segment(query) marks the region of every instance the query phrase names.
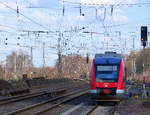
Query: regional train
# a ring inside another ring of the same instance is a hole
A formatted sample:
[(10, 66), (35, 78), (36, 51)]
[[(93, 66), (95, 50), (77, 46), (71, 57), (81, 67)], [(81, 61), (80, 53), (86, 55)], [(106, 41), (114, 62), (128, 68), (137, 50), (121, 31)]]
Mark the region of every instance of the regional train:
[(103, 96), (110, 95), (116, 96), (120, 96), (124, 95), (125, 91), (125, 82), (126, 78), (125, 71), (125, 67), (123, 59), (121, 55), (122, 54), (118, 54), (115, 52), (106, 52), (103, 54), (96, 54), (94, 60), (93, 58), (90, 72), (90, 94), (95, 97), (103, 95)]

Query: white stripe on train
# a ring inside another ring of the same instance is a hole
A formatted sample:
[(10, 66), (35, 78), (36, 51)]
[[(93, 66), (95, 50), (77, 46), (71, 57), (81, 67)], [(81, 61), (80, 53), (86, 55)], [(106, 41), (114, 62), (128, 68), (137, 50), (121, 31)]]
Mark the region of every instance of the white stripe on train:
[[(125, 91), (121, 89), (117, 89), (116, 92), (118, 94), (126, 92)], [(97, 93), (97, 90), (95, 88), (94, 90), (90, 90), (90, 93)]]
[(117, 89), (116, 93), (118, 94), (126, 92), (122, 89)]

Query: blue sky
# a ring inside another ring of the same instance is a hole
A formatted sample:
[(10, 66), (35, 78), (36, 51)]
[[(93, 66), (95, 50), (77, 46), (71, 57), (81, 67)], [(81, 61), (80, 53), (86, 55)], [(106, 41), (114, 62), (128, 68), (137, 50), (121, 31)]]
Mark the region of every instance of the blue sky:
[[(140, 46), (140, 27), (144, 25), (149, 26), (150, 15), (149, 14), (150, 8), (150, 4), (144, 5), (132, 5), (130, 4), (150, 3), (150, 0), (65, 0), (64, 4), (65, 10), (64, 16), (62, 15), (63, 3), (61, 0), (0, 0), (0, 33), (1, 41), (0, 54), (1, 56), (0, 61), (4, 61), (7, 55), (13, 51), (17, 51), (21, 50), (26, 52), (30, 55), (30, 47), (33, 47), (33, 61), (36, 66), (43, 66), (43, 48), (44, 46), (46, 65), (49, 66), (53, 66), (57, 58), (57, 44), (59, 36), (58, 30), (59, 31), (64, 34), (61, 38), (61, 48), (62, 54), (66, 54), (77, 53), (84, 56), (88, 52), (91, 57), (96, 53), (103, 52), (107, 50), (128, 53), (133, 49), (133, 37), (135, 40), (135, 50), (139, 50), (143, 47)], [(80, 5), (75, 3), (81, 3), (82, 11), (85, 16), (80, 16), (79, 9)], [(30, 32), (29, 33), (26, 31), (46, 31), (46, 33), (42, 33)], [(17, 9), (17, 5), (19, 9), (19, 15), (11, 9)], [(2, 4), (9, 5), (10, 8), (8, 8)], [(92, 32), (92, 38), (90, 33), (83, 33), (86, 32)], [(116, 6), (116, 4), (123, 4), (120, 6)], [(124, 5), (125, 3), (132, 6)], [(85, 26), (84, 30), (80, 29)], [(96, 9), (97, 11), (97, 19), (96, 16)], [(72, 31), (70, 32), (63, 32), (65, 31)], [(91, 5), (85, 5), (90, 3)], [(6, 46), (5, 43), (9, 43)], [(67, 3), (72, 2), (73, 4)], [(113, 9), (111, 8), (114, 4)], [(94, 6), (93, 4), (98, 4)], [(104, 6), (100, 4), (105, 4)], [(32, 22), (33, 20), (36, 24)], [(42, 44), (45, 43), (45, 46)], [(30, 20), (26, 18), (32, 19)], [(24, 16), (20, 15), (23, 14)], [(106, 34), (109, 33), (109, 35)], [(19, 45), (16, 44), (19, 43)]]

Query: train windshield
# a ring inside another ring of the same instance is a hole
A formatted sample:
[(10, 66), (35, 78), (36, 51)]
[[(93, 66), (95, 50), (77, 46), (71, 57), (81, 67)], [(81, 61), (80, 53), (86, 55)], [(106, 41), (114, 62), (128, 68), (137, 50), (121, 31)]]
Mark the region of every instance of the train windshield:
[(118, 77), (118, 70), (119, 66), (117, 65), (96, 65), (96, 78), (105, 79), (117, 79)]
[(115, 65), (98, 65), (97, 67), (97, 71), (100, 72), (117, 72), (117, 66)]

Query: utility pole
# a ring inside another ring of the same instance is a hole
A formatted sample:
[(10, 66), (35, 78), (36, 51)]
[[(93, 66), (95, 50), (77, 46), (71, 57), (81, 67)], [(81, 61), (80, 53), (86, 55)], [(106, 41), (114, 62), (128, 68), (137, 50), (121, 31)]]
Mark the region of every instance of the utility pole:
[(43, 74), (45, 78), (45, 42), (43, 42)]
[(135, 39), (133, 35), (133, 50), (135, 50)]
[(134, 57), (135, 49), (135, 38), (136, 37), (132, 36), (133, 42), (133, 53), (132, 62), (133, 74), (134, 79), (135, 77), (136, 70), (135, 63), (135, 55)]
[(33, 67), (33, 47), (31, 45), (30, 49), (30, 53), (31, 63), (31, 67)]
[[(29, 47), (30, 49), (30, 61), (32, 62), (30, 62), (28, 71), (30, 72), (30, 77), (32, 77), (33, 71), (32, 73), (33, 63), (33, 46)], [(34, 75), (34, 77), (35, 77), (35, 76)]]
[(123, 50), (122, 45), (123, 47), (122, 42), (121, 35), (121, 31), (118, 31), (119, 35), (119, 37), (121, 48), (121, 53), (123, 56)]
[(146, 80), (145, 75), (145, 64), (144, 61), (145, 63), (145, 58), (146, 58), (144, 54), (145, 54), (145, 47), (147, 46), (147, 42), (148, 38), (147, 40), (148, 36), (147, 38), (148, 31), (148, 27), (146, 26), (141, 26), (141, 41), (143, 48), (143, 55), (142, 53), (143, 57), (142, 55), (143, 59), (143, 89), (142, 98), (145, 99), (147, 98), (146, 88), (145, 83), (145, 78)]
[(43, 42), (43, 69), (45, 66), (45, 42)]
[(143, 99), (147, 99), (147, 94), (146, 90), (145, 79), (146, 79), (145, 76), (145, 70), (144, 72), (145, 66), (143, 62), (143, 87), (142, 85), (143, 89), (142, 96)]
[(121, 31), (116, 31), (117, 34), (118, 32), (120, 44), (121, 52), (122, 56), (123, 54), (123, 50), (122, 45), (123, 47), (121, 36)]
[(58, 77), (62, 77), (62, 62), (61, 49), (61, 38), (62, 34), (63, 33), (59, 32), (58, 45)]
[[(145, 75), (146, 77), (145, 72), (145, 65), (143, 60), (143, 66), (142, 64), (143, 68), (143, 90), (142, 97), (143, 99), (147, 99), (147, 95), (145, 82), (146, 78)], [(144, 53), (145, 47), (143, 47), (143, 57), (145, 61), (145, 54), (144, 56), (145, 51)]]
[(132, 66), (131, 64), (132, 68), (132, 74), (134, 79), (135, 79), (136, 69), (135, 60), (136, 62), (135, 51), (135, 32), (128, 32), (131, 34), (132, 42), (132, 49), (133, 53), (132, 58)]
[(15, 80), (17, 77), (17, 58), (16, 60), (17, 56), (17, 52), (14, 57), (14, 74)]
[(125, 40), (125, 47), (124, 51), (126, 54), (127, 47), (126, 38)]

